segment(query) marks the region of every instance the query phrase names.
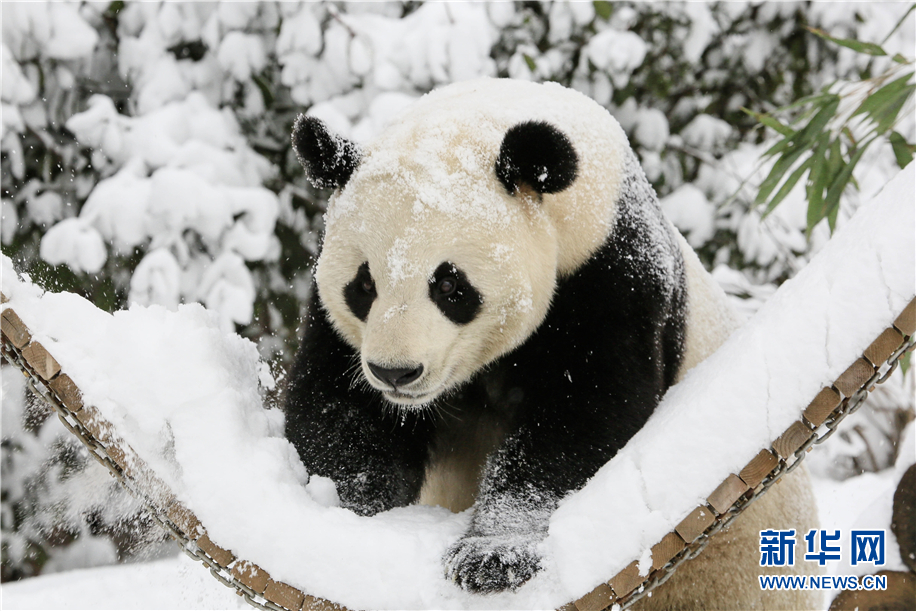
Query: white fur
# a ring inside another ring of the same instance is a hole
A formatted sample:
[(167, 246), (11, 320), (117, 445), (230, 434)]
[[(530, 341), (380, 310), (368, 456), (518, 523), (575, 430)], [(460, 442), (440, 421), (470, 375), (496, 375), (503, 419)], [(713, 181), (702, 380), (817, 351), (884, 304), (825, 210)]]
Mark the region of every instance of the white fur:
[[(337, 329), (362, 356), (365, 378), (383, 392), (387, 391), (366, 369), (367, 360), (388, 367), (423, 363), (424, 375), (403, 391), (414, 397), (386, 394), (393, 403), (422, 405), (466, 380), (481, 367), (521, 344), (541, 323), (549, 306), (557, 277), (577, 269), (604, 241), (613, 222), (627, 144), (619, 125), (602, 107), (579, 93), (556, 85), (485, 79), (450, 86), (427, 95), (365, 149), (362, 161), (344, 189), (332, 200), (327, 217), (326, 237), (316, 273), (321, 299)], [(494, 167), (504, 133), (513, 125), (529, 120), (545, 120), (564, 132), (579, 152), (578, 177), (570, 189), (554, 194), (510, 196), (495, 176)], [(483, 308), (471, 325), (459, 326), (446, 319), (428, 297), (428, 278), (444, 260), (456, 264), (483, 296)], [(367, 260), (379, 294), (366, 322), (358, 320), (344, 303), (343, 289)]]

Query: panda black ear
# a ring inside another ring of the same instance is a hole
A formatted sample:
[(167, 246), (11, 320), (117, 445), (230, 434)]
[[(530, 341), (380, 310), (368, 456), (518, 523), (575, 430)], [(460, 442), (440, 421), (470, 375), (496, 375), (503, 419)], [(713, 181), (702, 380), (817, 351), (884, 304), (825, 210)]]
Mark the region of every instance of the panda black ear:
[(578, 166), (578, 157), (572, 144), (563, 132), (546, 122), (540, 121), (528, 121), (513, 126), (506, 133), (503, 139), (495, 167), (496, 175), (510, 194), (515, 194), (524, 185), (541, 194), (560, 192), (569, 187), (576, 179)]
[(299, 115), (292, 130), (292, 144), (299, 161), (305, 170), (307, 178), (316, 188), (340, 188), (345, 185), (359, 164), (361, 156), (358, 146), (353, 142), (329, 131), (322, 121), (314, 117)]

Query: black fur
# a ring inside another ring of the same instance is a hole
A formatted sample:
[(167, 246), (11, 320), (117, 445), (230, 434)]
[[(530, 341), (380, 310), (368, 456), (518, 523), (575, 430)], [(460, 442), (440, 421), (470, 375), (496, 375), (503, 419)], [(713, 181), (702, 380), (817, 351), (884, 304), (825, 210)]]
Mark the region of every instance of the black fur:
[[(468, 324), (476, 317), (483, 303), (483, 298), (468, 280), (464, 273), (459, 270), (455, 265), (449, 262), (443, 262), (435, 271), (429, 283), (429, 292), (430, 298), (444, 315), (457, 324), (462, 325)], [(441, 284), (444, 279), (452, 279), (454, 284), (453, 290), (446, 294), (440, 290)]]
[(291, 378), (287, 401), (287, 433), (309, 470), (335, 479), (343, 505), (366, 515), (417, 500), (425, 465), (443, 439), (454, 440), (456, 427), (474, 428), (480, 422), (506, 432), (487, 461), (469, 531), (450, 549), (445, 558), (447, 576), (466, 589), (483, 593), (517, 588), (541, 568), (536, 545), (546, 534), (549, 516), (563, 496), (582, 487), (642, 427), (677, 374), (682, 358), (686, 313), (686, 277), (678, 245), (634, 156), (630, 153), (614, 228), (604, 245), (578, 270), (560, 280), (545, 320), (528, 340), (475, 375), (470, 381), (442, 401), (449, 413), (458, 414), (457, 424), (406, 411), (395, 418), (375, 391), (349, 385), (349, 377), (359, 355), (341, 341), (313, 300), (303, 340)]
[(332, 327), (319, 303), (317, 291), (313, 280), (311, 296), (308, 303), (303, 339), (291, 371), (285, 402), (286, 419), (285, 436), (293, 443), (309, 473), (332, 478), (335, 482), (342, 506), (362, 515), (371, 515), (395, 507), (409, 504), (416, 499), (420, 490), (432, 427), (422, 413), (401, 413), (385, 405), (378, 392), (364, 383), (353, 384), (354, 376), (359, 376), (359, 356), (340, 337)]
[(369, 269), (368, 262), (364, 262), (358, 269), (357, 273), (353, 280), (344, 287), (344, 299), (346, 304), (358, 319), (366, 321), (372, 304), (377, 296), (375, 286)]
[(524, 185), (541, 194), (562, 192), (574, 182), (577, 175), (578, 157), (572, 144), (562, 132), (548, 123), (540, 121), (528, 121), (516, 125), (507, 130), (502, 142), (495, 167), (497, 177), (510, 194), (514, 194)]
[(359, 149), (355, 143), (329, 131), (323, 122), (314, 117), (299, 114), (292, 132), (292, 144), (298, 158), (306, 173), (307, 177), (316, 188), (343, 188), (359, 164), (361, 157)]

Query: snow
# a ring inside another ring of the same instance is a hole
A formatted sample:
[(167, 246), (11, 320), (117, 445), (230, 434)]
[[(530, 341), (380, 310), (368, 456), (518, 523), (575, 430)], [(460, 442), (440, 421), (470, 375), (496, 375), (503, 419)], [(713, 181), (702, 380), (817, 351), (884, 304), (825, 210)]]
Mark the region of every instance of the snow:
[[(566, 499), (552, 518), (550, 536), (562, 583), (572, 591), (588, 591), (598, 583), (589, 573), (613, 575), (657, 541), (731, 473), (737, 473), (761, 448), (768, 447), (793, 421), (822, 386), (836, 379), (849, 366), (914, 296), (916, 222), (913, 208), (916, 168), (911, 164), (845, 226), (804, 270), (787, 283), (713, 355), (690, 372), (681, 383), (670, 390), (648, 423), (609, 464), (602, 468), (581, 492)], [(620, 519), (606, 520), (609, 505)]]
[(17, 609), (252, 609), (246, 602), (211, 576), (202, 565), (181, 554), (173, 558), (147, 563), (131, 564), (66, 572), (2, 584), (3, 608)]
[(107, 253), (103, 239), (97, 230), (83, 219), (75, 218), (69, 218), (57, 224), (48, 230), (41, 240), (40, 254), (43, 259), (52, 265), (66, 263), (75, 271), (94, 273), (100, 271), (107, 258)]
[(712, 238), (715, 230), (715, 209), (700, 189), (689, 183), (683, 185), (659, 201), (665, 214), (679, 229), (693, 248), (698, 248)]
[[(214, 540), (278, 578), (313, 594), (357, 608), (557, 607), (586, 593), (634, 559), (638, 558), (731, 472), (735, 472), (788, 426), (824, 383), (835, 378), (912, 298), (914, 273), (913, 250), (913, 167), (902, 173), (848, 224), (797, 278), (789, 282), (724, 347), (672, 389), (646, 427), (583, 490), (567, 498), (553, 516), (548, 537), (542, 544), (546, 569), (516, 592), (484, 597), (467, 594), (442, 578), (441, 555), (465, 530), (469, 516), (429, 507), (405, 507), (365, 519), (338, 507), (328, 482), (309, 478), (291, 445), (282, 436), (281, 413), (263, 409), (257, 385), (262, 370), (254, 344), (223, 331), (217, 315), (195, 304), (178, 306), (177, 311), (136, 305), (110, 316), (75, 295), (45, 293), (17, 277), (4, 257), (3, 290), (20, 316), (83, 389), (86, 401), (97, 406), (136, 451), (201, 519)], [(229, 284), (238, 258), (222, 276)]]

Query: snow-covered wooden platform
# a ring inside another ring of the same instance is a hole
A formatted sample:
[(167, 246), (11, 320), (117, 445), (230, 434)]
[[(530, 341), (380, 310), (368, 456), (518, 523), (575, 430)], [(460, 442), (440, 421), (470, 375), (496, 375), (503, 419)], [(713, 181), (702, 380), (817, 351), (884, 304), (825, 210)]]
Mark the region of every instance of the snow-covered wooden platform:
[[(659, 579), (666, 565), (686, 556), (766, 484), (788, 468), (880, 378), (916, 330), (914, 216), (916, 173), (911, 165), (843, 228), (806, 269), (782, 288), (751, 321), (669, 393), (645, 429), (582, 490), (566, 499), (553, 517), (544, 547), (547, 569), (516, 592), (479, 598), (443, 580), (440, 555), (464, 530), (468, 516), (428, 507), (406, 507), (367, 519), (339, 508), (330, 481), (309, 477), (282, 433), (282, 414), (263, 407), (257, 384), (270, 382), (250, 342), (221, 333), (217, 322), (199, 305), (182, 306), (175, 312), (149, 306), (107, 315), (76, 295), (47, 293), (16, 276), (8, 259), (3, 260), (3, 352), (20, 361), (96, 455), (149, 504), (189, 552), (204, 560), (218, 577), (240, 584), (255, 603), (288, 609), (326, 607), (329, 600), (354, 608), (516, 608), (573, 605), (581, 611), (629, 601), (645, 580)], [(639, 563), (649, 549), (652, 570), (640, 576)]]

